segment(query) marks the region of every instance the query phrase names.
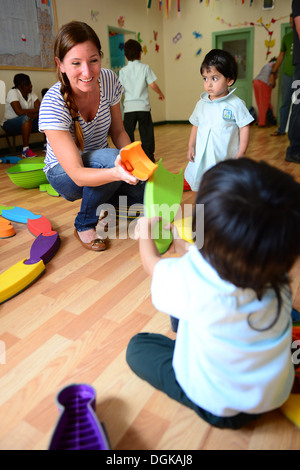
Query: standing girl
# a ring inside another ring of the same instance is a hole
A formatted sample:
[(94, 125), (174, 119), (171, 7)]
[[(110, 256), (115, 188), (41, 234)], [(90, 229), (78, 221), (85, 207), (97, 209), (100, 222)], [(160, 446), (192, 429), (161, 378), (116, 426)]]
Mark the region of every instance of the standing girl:
[(229, 87), (233, 85), (237, 78), (237, 64), (232, 55), (225, 51), (218, 49), (212, 49), (205, 57), (200, 69), (204, 82), (204, 90), (190, 118), (190, 122), (193, 126), (189, 138), (187, 158), (189, 162), (185, 171), (185, 178), (194, 192), (198, 189), (203, 173), (218, 162), (230, 158), (237, 158), (245, 155), (249, 140), (249, 124), (254, 120), (243, 101), (234, 94), (235, 89), (229, 91)]

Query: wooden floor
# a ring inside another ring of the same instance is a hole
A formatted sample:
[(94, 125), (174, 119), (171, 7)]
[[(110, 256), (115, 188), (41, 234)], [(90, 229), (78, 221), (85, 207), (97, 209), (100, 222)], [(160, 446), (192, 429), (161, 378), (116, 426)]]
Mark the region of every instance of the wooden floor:
[[(46, 273), (26, 290), (0, 306), (0, 337), (2, 348), (0, 367), (0, 450), (46, 450), (59, 415), (54, 398), (61, 388), (73, 383), (88, 383), (96, 389), (98, 419), (105, 424), (112, 449), (142, 450), (253, 449), (300, 449), (300, 431), (278, 410), (268, 413), (256, 423), (238, 431), (215, 429), (204, 422), (192, 411), (176, 403), (135, 376), (126, 364), (125, 353), (128, 342), (135, 333), (143, 331), (157, 332), (174, 337), (170, 329), (168, 316), (155, 310), (151, 303), (150, 292), (150, 279), (144, 272), (140, 262), (137, 243), (132, 238), (111, 240), (110, 250), (100, 253), (93, 253), (83, 249), (73, 235), (73, 224), (80, 202), (69, 203), (60, 197), (53, 197), (36, 189), (21, 189), (10, 182), (5, 170), (12, 165), (0, 163), (0, 204), (6, 206), (19, 206), (46, 217), (61, 237), (61, 245), (55, 256), (46, 266)], [(174, 173), (185, 167), (190, 125), (179, 124), (155, 127), (157, 159), (162, 158), (164, 166)], [(294, 176), (300, 183), (300, 164), (286, 163), (284, 159), (288, 137), (270, 137), (271, 128), (260, 129), (252, 126), (248, 157), (258, 160), (262, 159)], [(24, 224), (13, 223), (16, 233), (14, 237), (0, 240), (0, 274), (20, 260), (29, 258), (30, 250), (34, 238)], [(294, 306), (300, 309), (300, 262), (292, 269), (292, 287), (295, 299)], [(184, 192), (183, 203), (193, 203), (193, 192)]]

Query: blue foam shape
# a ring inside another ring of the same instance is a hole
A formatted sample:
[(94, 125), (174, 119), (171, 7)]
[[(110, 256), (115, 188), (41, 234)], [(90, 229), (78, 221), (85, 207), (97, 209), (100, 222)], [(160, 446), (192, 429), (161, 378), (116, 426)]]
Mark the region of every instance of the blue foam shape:
[(14, 222), (23, 223), (27, 224), (27, 219), (36, 219), (41, 218), (41, 215), (36, 215), (34, 214), (30, 211), (26, 209), (19, 207), (16, 206), (11, 209), (3, 209), (1, 215), (6, 219)]
[(15, 163), (20, 162), (18, 161), (22, 160), (22, 158), (17, 156), (6, 156), (2, 157), (1, 155), (0, 159), (2, 162), (3, 163)]

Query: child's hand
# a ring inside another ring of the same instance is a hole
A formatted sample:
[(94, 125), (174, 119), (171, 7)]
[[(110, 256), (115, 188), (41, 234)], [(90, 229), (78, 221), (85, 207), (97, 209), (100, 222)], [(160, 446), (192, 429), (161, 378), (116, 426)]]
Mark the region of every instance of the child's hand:
[(189, 148), (187, 154), (187, 158), (190, 162), (194, 162), (195, 160), (195, 155), (194, 148)]
[(135, 240), (137, 240), (151, 238), (151, 233), (152, 229), (161, 218), (159, 217), (154, 217), (150, 218), (144, 217), (139, 217), (139, 218), (136, 225), (134, 235)]
[(176, 253), (180, 255), (181, 255), (185, 254), (188, 249), (190, 245), (191, 244), (187, 242), (181, 238), (178, 231), (176, 226), (173, 224), (170, 223), (166, 224), (164, 228), (167, 230), (168, 228), (171, 232), (173, 237), (173, 241), (168, 251), (170, 253)]

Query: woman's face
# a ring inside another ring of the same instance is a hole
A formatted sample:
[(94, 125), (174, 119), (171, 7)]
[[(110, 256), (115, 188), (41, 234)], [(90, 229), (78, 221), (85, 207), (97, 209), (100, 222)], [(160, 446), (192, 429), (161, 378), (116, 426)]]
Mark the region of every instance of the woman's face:
[(75, 46), (69, 50), (61, 62), (57, 57), (55, 59), (60, 68), (61, 72), (66, 74), (69, 80), (72, 90), (74, 94), (89, 93), (98, 89), (98, 80), (101, 69), (101, 59), (97, 48), (92, 41), (86, 41)]

